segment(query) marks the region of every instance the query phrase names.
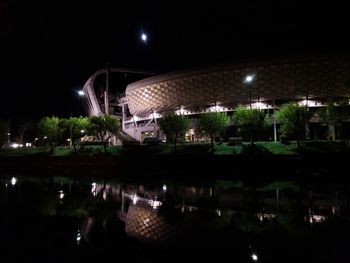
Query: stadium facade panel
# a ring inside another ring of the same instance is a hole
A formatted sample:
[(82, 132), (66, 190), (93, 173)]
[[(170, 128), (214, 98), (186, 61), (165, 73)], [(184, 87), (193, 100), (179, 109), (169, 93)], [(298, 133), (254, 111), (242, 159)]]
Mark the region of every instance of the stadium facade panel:
[[(167, 111), (172, 111), (180, 109), (194, 110), (203, 107), (209, 107), (215, 105), (219, 105), (224, 107), (233, 108), (240, 104), (248, 104), (250, 99), (249, 90), (251, 90), (251, 102), (269, 102), (273, 100), (295, 100), (310, 99), (319, 100), (342, 97), (350, 97), (350, 63), (348, 59), (324, 59), (322, 60), (313, 60), (265, 64), (253, 64), (229, 66), (173, 72), (152, 77), (129, 84), (126, 89), (126, 100), (131, 114), (141, 116), (156, 112), (161, 113)], [(250, 83), (251, 87), (244, 83), (246, 75), (254, 75), (254, 80)]]

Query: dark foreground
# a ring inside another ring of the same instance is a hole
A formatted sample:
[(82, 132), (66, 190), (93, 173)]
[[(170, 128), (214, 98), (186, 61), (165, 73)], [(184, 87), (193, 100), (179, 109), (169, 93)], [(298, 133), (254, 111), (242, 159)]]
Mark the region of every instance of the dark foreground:
[(196, 180), (199, 178), (210, 179), (230, 179), (251, 178), (255, 180), (274, 179), (302, 179), (315, 177), (320, 178), (328, 178), (332, 180), (346, 180), (347, 178), (344, 173), (348, 168), (348, 163), (350, 159), (350, 155), (333, 154), (311, 155), (278, 155), (258, 156), (243, 155), (239, 156), (227, 155), (149, 155), (137, 155), (115, 156), (97, 156), (93, 157), (85, 156), (70, 156), (4, 157), (0, 157), (0, 173), (22, 173), (36, 175), (61, 175), (103, 177), (122, 178), (127, 179), (131, 177), (145, 179), (145, 175), (147, 179), (184, 178), (192, 178)]
[[(254, 160), (255, 167), (249, 166), (248, 159), (240, 163), (225, 163), (227, 168), (210, 168), (213, 164), (222, 165), (222, 160), (212, 160), (212, 164), (202, 163), (210, 170), (205, 174), (203, 169), (197, 170), (188, 165), (186, 170), (177, 162), (168, 167), (168, 173), (161, 172), (171, 163), (138, 163), (130, 167), (128, 174), (121, 174), (128, 170), (115, 170), (113, 174), (106, 172), (117, 167), (114, 159), (104, 159), (100, 162), (113, 163), (106, 171), (98, 170), (97, 165), (82, 159), (77, 166), (85, 164), (96, 172), (82, 170), (74, 175), (73, 164), (62, 163), (62, 168), (55, 159), (39, 160), (30, 168), (31, 173), (12, 173), (8, 171), (0, 177), (0, 228), (1, 262), (95, 262), (114, 261), (163, 262), (206, 262), (350, 262), (348, 248), (350, 241), (350, 185), (346, 179), (346, 170), (338, 174), (326, 169), (312, 170), (313, 165), (296, 167), (271, 166), (265, 167), (266, 160)], [(260, 177), (268, 171), (279, 174), (280, 178), (268, 177), (258, 181), (256, 174), (244, 176), (236, 171), (260, 171)], [(37, 176), (32, 172), (40, 162), (47, 165)], [(191, 160), (187, 164), (205, 161), (199, 159)], [(227, 172), (223, 177), (214, 172)], [(59, 175), (62, 169), (69, 169)]]

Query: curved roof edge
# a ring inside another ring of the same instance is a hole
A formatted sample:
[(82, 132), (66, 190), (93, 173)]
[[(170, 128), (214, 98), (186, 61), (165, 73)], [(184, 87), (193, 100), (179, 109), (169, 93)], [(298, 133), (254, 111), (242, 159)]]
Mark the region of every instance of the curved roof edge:
[(140, 87), (154, 84), (159, 82), (164, 81), (185, 77), (204, 73), (228, 70), (261, 66), (268, 65), (288, 64), (293, 63), (304, 63), (316, 61), (329, 60), (337, 60), (341, 59), (350, 60), (350, 54), (344, 55), (330, 55), (302, 57), (285, 58), (263, 59), (258, 59), (253, 62), (253, 60), (241, 60), (231, 64), (224, 64), (212, 65), (201, 67), (197, 67), (180, 70), (171, 71), (137, 81), (131, 83), (127, 85), (126, 92), (129, 92)]

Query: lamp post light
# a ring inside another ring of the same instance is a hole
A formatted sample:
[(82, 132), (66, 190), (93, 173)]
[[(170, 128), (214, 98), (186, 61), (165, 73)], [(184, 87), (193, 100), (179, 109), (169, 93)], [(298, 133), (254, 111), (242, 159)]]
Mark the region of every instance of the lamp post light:
[(140, 37), (142, 41), (146, 44), (147, 44), (148, 37), (146, 33), (142, 33)]
[(245, 84), (249, 86), (249, 98), (250, 110), (252, 107), (251, 100), (252, 94), (251, 96), (252, 91), (251, 82), (253, 81), (254, 77), (254, 75), (247, 75), (244, 81)]
[(8, 138), (8, 143), (10, 143), (10, 135), (12, 135), (8, 132), (7, 134)]
[(82, 90), (81, 90), (77, 91), (77, 92), (80, 97), (85, 95), (85, 92)]
[(81, 103), (82, 105), (81, 99), (84, 95), (85, 97), (85, 92), (82, 90), (78, 90), (77, 92), (79, 99), (79, 116), (81, 112), (81, 105), (82, 107)]

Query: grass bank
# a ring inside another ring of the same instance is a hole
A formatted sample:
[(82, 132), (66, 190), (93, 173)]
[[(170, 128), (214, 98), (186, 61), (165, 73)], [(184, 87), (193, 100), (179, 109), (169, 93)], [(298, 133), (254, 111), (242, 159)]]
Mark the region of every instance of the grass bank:
[[(318, 141), (308, 141), (302, 143), (302, 148), (298, 149), (296, 142), (293, 141), (287, 144), (282, 144), (278, 142), (256, 142), (253, 151), (255, 155), (287, 155), (310, 154), (336, 154), (346, 152), (348, 151), (348, 147), (344, 147), (342, 143), (338, 142)], [(237, 146), (232, 146), (226, 143), (218, 143), (215, 147), (215, 151), (211, 152), (210, 144), (204, 143), (185, 143), (177, 145), (176, 155), (248, 155), (252, 153), (252, 151), (250, 143), (243, 143)], [(159, 145), (141, 145), (125, 147), (121, 146), (109, 146), (107, 150), (109, 155), (169, 155), (174, 154), (172, 145), (168, 144), (161, 144)], [(86, 146), (79, 148), (75, 153), (73, 148), (66, 146), (59, 146), (54, 148), (53, 156), (104, 156), (103, 148), (100, 146)], [(0, 150), (0, 156), (49, 156), (51, 155), (49, 147), (29, 147), (25, 148), (4, 150)]]

